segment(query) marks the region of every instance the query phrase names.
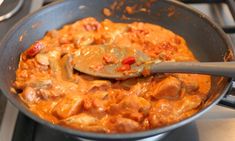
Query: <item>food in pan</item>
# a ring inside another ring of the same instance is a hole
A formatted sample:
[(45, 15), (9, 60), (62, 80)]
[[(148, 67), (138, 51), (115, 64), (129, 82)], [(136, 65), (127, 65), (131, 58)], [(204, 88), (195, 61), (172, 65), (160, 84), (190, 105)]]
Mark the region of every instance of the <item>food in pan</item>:
[[(93, 77), (74, 70), (74, 54), (80, 51), (80, 49), (89, 46), (99, 45), (118, 46), (123, 46), (140, 50), (153, 59), (164, 61), (197, 61), (182, 37), (160, 26), (147, 23), (138, 22), (130, 23), (115, 23), (109, 20), (99, 22), (91, 16), (69, 25), (65, 25), (62, 29), (48, 31), (42, 39), (32, 44), (26, 51), (21, 54), (19, 65), (16, 74), (16, 80), (13, 85), (19, 93), (20, 98), (30, 110), (41, 118), (50, 122), (61, 125), (84, 131), (107, 133), (124, 133), (142, 131), (161, 127), (177, 122), (193, 115), (200, 109), (200, 105), (207, 99), (211, 81), (211, 77), (207, 75), (190, 74), (170, 73), (160, 74), (149, 76), (124, 80), (110, 80)], [(114, 63), (118, 61), (122, 61), (123, 67), (119, 71), (125, 71), (139, 58), (134, 58), (130, 56), (125, 60), (119, 60), (106, 55), (103, 62), (98, 62), (101, 66), (107, 63)]]

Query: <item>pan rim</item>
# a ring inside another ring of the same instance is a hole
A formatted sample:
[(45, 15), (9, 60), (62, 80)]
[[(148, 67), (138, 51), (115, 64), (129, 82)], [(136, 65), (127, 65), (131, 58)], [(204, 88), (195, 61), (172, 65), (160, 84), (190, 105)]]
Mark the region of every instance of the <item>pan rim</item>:
[[(92, 139), (115, 139), (113, 140), (122, 139), (137, 139), (154, 136), (180, 127), (190, 122), (199, 117), (213, 106), (219, 102), (219, 101), (225, 94), (231, 86), (232, 83), (230, 78), (226, 87), (225, 85), (225, 88), (218, 98), (209, 105), (204, 109), (198, 112), (194, 115), (181, 121), (161, 128), (157, 128), (149, 130), (139, 132), (120, 134), (111, 134), (95, 133), (82, 131), (69, 128), (53, 124), (40, 118), (36, 115), (31, 112), (26, 106), (17, 102), (17, 99), (13, 98), (12, 98), (11, 94), (7, 93), (4, 91), (2, 91), (3, 93), (12, 104), (18, 109), (26, 115), (35, 121), (54, 129), (58, 130), (62, 132), (67, 133), (73, 136)], [(185, 9), (194, 14), (201, 17), (206, 22), (212, 26), (218, 33), (221, 37), (227, 46), (227, 47), (233, 51), (232, 49), (232, 45), (231, 41), (218, 25), (209, 19), (206, 15), (195, 9), (187, 5), (177, 1), (171, 0), (167, 0), (165, 1), (174, 5), (174, 6), (178, 6)], [(35, 15), (41, 14), (45, 12), (51, 7), (58, 7), (64, 4), (64, 3), (68, 3), (71, 1), (67, 1), (61, 0), (60, 1), (50, 4), (34, 12), (23, 18), (15, 25), (14, 25), (0, 43), (0, 51), (1, 53), (4, 49), (3, 45), (7, 43), (9, 40), (11, 36), (17, 29), (17, 28), (21, 27), (24, 22), (30, 20), (31, 17)], [(0, 83), (0, 87), (2, 88), (2, 83)], [(0, 76), (0, 77), (2, 81), (3, 76)], [(0, 60), (3, 60), (1, 56)]]

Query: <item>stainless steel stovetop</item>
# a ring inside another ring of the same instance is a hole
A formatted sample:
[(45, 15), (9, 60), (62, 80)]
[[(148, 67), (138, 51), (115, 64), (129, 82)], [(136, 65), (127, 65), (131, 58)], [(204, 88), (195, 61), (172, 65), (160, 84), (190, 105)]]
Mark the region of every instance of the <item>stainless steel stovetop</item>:
[[(197, 120), (183, 127), (177, 129), (168, 134), (162, 141), (189, 141), (214, 141), (218, 140), (229, 141), (235, 141), (235, 133), (234, 135), (235, 127), (235, 109), (228, 108), (219, 106), (215, 106), (215, 107), (201, 117)], [(235, 30), (230, 30), (235, 27), (235, 23), (233, 18), (228, 7), (225, 3), (209, 3), (211, 4), (203, 3), (197, 3), (195, 4), (189, 4), (197, 9), (203, 12), (220, 25), (225, 28), (232, 33), (228, 34), (235, 45)], [(19, 119), (19, 114), (18, 110), (14, 107), (0, 94), (0, 141), (7, 141), (16, 140), (13, 137), (15, 130), (17, 122), (17, 116)], [(20, 12), (7, 21), (0, 22), (0, 40), (3, 34), (5, 34), (8, 29), (23, 16), (30, 12), (34, 11), (41, 7), (44, 3), (49, 3), (53, 0), (34, 0), (30, 1), (26, 0)], [(48, 128), (41, 125), (37, 125), (37, 132), (41, 132), (33, 135), (33, 140), (38, 141), (45, 140), (43, 141), (52, 140), (57, 140), (61, 139), (63, 135), (55, 132)], [(73, 140), (77, 140), (73, 138), (65, 137), (63, 139)], [(204, 0), (206, 1), (215, 1), (219, 2), (221, 0)], [(148, 138), (144, 140), (155, 140), (155, 138)], [(203, 0), (194, 0), (194, 2), (202, 2)], [(235, 99), (232, 95), (229, 97), (235, 101)], [(190, 1), (186, 0), (184, 1)], [(1, 12), (1, 6), (0, 9)]]

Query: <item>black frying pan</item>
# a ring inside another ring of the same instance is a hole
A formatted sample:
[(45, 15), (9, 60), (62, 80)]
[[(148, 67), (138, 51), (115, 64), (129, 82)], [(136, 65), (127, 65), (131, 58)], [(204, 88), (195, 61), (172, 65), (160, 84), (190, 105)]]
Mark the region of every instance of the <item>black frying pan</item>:
[[(20, 54), (35, 41), (43, 37), (46, 32), (51, 29), (57, 29), (64, 25), (88, 16), (92, 16), (100, 20), (107, 18), (101, 14), (102, 9), (109, 6), (114, 0), (68, 0), (66, 1), (57, 3), (47, 6), (23, 19), (11, 29), (2, 41), (0, 47), (0, 82), (1, 90), (11, 103), (15, 105), (19, 110), (36, 121), (40, 123), (74, 136), (91, 139), (139, 139), (156, 135), (169, 131), (184, 125), (194, 120), (204, 113), (219, 101), (229, 89), (231, 85), (231, 79), (220, 77), (212, 77), (212, 84), (210, 92), (210, 96), (202, 106), (200, 111), (192, 117), (171, 125), (156, 129), (143, 132), (124, 134), (101, 134), (79, 131), (55, 125), (41, 119), (29, 111), (25, 105), (20, 101), (18, 96), (11, 93), (10, 90), (12, 83), (15, 79), (15, 72), (19, 59)], [(161, 0), (157, 0), (151, 7), (151, 12), (148, 14), (143, 12), (139, 12), (129, 16), (129, 20), (123, 20), (120, 18), (122, 14), (122, 10), (116, 13), (115, 16), (108, 18), (116, 22), (129, 22), (140, 21), (158, 24), (175, 32), (185, 38), (190, 48), (198, 59), (201, 61), (223, 61), (229, 59), (234, 59), (231, 50), (231, 44), (224, 32), (215, 24), (209, 20), (206, 16), (193, 9), (190, 7), (175, 1)], [(127, 0), (124, 5), (132, 5), (135, 3), (141, 4), (141, 0)], [(168, 14), (173, 9), (175, 14)]]

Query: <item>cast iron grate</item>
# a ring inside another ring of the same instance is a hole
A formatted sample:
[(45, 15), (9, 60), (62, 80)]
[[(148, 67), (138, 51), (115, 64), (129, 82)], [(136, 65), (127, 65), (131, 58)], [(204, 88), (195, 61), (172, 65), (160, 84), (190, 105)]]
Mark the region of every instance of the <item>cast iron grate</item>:
[[(228, 5), (226, 6), (228, 6), (232, 16), (233, 16), (233, 20), (235, 20), (235, 0), (180, 0), (183, 2), (187, 4), (191, 4), (202, 3), (213, 4), (220, 3), (224, 3)], [(222, 28), (225, 32), (229, 34), (234, 33), (235, 33), (235, 25), (231, 26), (222, 26)]]

